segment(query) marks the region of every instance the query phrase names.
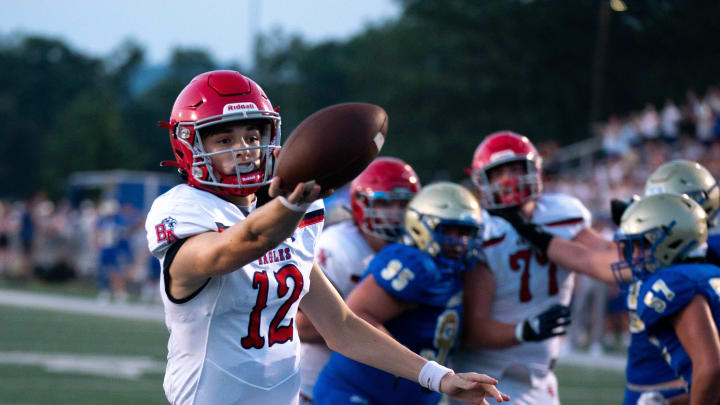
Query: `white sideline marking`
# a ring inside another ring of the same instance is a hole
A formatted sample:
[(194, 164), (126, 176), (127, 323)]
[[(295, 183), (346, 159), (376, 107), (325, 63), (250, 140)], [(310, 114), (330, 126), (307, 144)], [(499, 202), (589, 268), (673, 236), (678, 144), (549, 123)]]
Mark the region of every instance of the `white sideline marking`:
[[(96, 299), (52, 295), (19, 291), (4, 289), (0, 289), (0, 304), (65, 312), (134, 319), (162, 321), (164, 317), (162, 306), (156, 305), (151, 306), (138, 304), (100, 304)], [(611, 355), (593, 356), (586, 353), (574, 351), (569, 351), (559, 357), (559, 364), (580, 366), (589, 368), (600, 369), (617, 372), (623, 372), (625, 368), (626, 358), (618, 355)]]
[(136, 379), (147, 372), (163, 373), (165, 369), (165, 363), (157, 361), (145, 356), (123, 356), (89, 355), (70, 353), (9, 352), (0, 352), (0, 364), (43, 366), (48, 372), (64, 373), (71, 372), (95, 375), (106, 377), (129, 379)]
[(41, 309), (64, 312), (105, 316), (130, 319), (163, 321), (164, 315), (162, 306), (156, 305), (106, 303), (100, 303), (96, 299), (53, 295), (29, 292), (22, 292), (6, 289), (0, 289), (0, 304), (29, 308)]

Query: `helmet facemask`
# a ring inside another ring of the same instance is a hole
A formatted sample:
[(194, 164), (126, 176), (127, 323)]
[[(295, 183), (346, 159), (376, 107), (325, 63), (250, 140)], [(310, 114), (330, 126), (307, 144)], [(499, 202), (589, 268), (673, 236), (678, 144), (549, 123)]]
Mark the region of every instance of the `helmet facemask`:
[[(192, 166), (188, 174), (197, 186), (219, 195), (246, 196), (254, 193), (262, 186), (268, 184), (274, 175), (276, 159), (272, 151), (280, 147), (279, 118), (269, 117), (258, 117), (262, 122), (261, 128), (260, 145), (254, 146), (227, 149), (213, 152), (206, 152), (203, 142), (203, 136), (208, 133), (209, 129), (218, 125), (231, 123), (238, 125), (255, 122), (259, 119), (248, 120), (246, 112), (218, 117), (213, 117), (195, 122), (181, 122), (175, 127), (176, 139), (184, 144), (192, 153)], [(234, 172), (228, 174), (224, 173), (212, 164), (212, 157), (230, 153), (233, 159)], [(259, 158), (248, 164), (241, 164), (238, 158), (238, 154), (260, 150)]]
[[(464, 220), (446, 220), (435, 216), (423, 214), (409, 207), (407, 214), (415, 218), (413, 225), (406, 229), (406, 244), (416, 244), (419, 248), (432, 256), (435, 261), (443, 267), (453, 270), (463, 270), (475, 264), (481, 257), (482, 241), (481, 237), (483, 226), (473, 219)], [(468, 229), (467, 235), (460, 236), (448, 235), (444, 233), (445, 227), (454, 226)], [(463, 250), (459, 258), (449, 257), (444, 250), (459, 245)]]
[(676, 221), (671, 221), (667, 226), (655, 227), (643, 232), (635, 234), (625, 234), (619, 230), (613, 239), (617, 242), (619, 261), (611, 264), (611, 269), (616, 280), (621, 286), (629, 281), (622, 276), (623, 270), (630, 269), (634, 280), (643, 280), (661, 268), (672, 264), (683, 259), (694, 249), (698, 247), (698, 242), (694, 240), (678, 239), (673, 234), (673, 229), (676, 225)]
[[(429, 254), (441, 269), (448, 269), (452, 272), (471, 268), (481, 256), (482, 214), (478, 201), (471, 192), (461, 186), (447, 182), (438, 182), (425, 187), (409, 203), (405, 216), (404, 227), (406, 233), (403, 239), (404, 243), (415, 246), (420, 250)], [(457, 247), (461, 247), (461, 252), (454, 251)], [(448, 256), (447, 252), (454, 253)], [(449, 236), (448, 230), (452, 231)]]
[(691, 251), (704, 247), (707, 239), (707, 216), (702, 207), (686, 195), (670, 193), (660, 193), (646, 196), (630, 205), (623, 214), (615, 239), (619, 247), (619, 261), (611, 266), (613, 273), (617, 279), (623, 269), (630, 269), (633, 280), (644, 279), (660, 269), (683, 261)]
[(359, 225), (361, 230), (368, 234), (387, 241), (398, 241), (403, 234), (403, 223), (405, 212), (405, 208), (414, 195), (413, 192), (405, 188), (396, 188), (389, 192), (381, 191), (376, 191), (368, 192), (358, 191), (355, 198), (362, 211), (363, 218)]
[[(520, 206), (526, 202), (538, 198), (542, 190), (542, 184), (537, 166), (533, 160), (525, 159), (514, 159), (500, 162), (489, 167), (484, 167), (474, 171), (472, 177), (473, 181), (480, 191), (480, 198), (482, 206), (487, 209), (496, 209), (514, 207)], [(502, 165), (512, 163), (524, 160), (525, 164), (525, 174), (514, 177), (514, 178), (491, 182), (488, 173)]]

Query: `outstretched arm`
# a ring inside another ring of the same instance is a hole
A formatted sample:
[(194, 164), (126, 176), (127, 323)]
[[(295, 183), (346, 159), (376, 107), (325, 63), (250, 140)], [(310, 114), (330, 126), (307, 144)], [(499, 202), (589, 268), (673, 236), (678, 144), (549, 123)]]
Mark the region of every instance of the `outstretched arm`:
[[(330, 348), (350, 358), (412, 381), (418, 381), (425, 367), (424, 377), (428, 370), (440, 371), (432, 365), (426, 366), (429, 362), (351, 312), (315, 263), (311, 273), (310, 291), (300, 303), (301, 308), (325, 340)], [(498, 403), (510, 399), (496, 389), (497, 380), (485, 375), (474, 373), (455, 374), (451, 371), (437, 375), (437, 382), (428, 384), (428, 380), (424, 378), (425, 386), (444, 393), (458, 400), (472, 403), (485, 404), (485, 396), (495, 398)]]
[[(612, 283), (616, 282), (611, 270), (610, 265), (618, 260), (617, 251), (614, 243), (605, 239), (591, 228), (583, 228), (572, 241), (551, 234), (542, 229), (541, 225), (527, 223), (516, 210), (495, 210), (493, 214), (501, 217), (510, 223), (516, 231), (553, 262), (571, 271), (581, 273), (606, 283)], [(628, 282), (631, 278), (629, 271), (624, 277)]]
[[(610, 265), (618, 260), (617, 250), (613, 246), (602, 249), (593, 249), (575, 240), (568, 240), (557, 236), (552, 238), (547, 251), (547, 255), (550, 260), (560, 266), (572, 271), (578, 272), (603, 282), (608, 283), (615, 283), (616, 281), (613, 276)], [(628, 282), (631, 277), (629, 273), (624, 277)]]
[(307, 207), (312, 201), (330, 194), (331, 190), (322, 195), (320, 185), (299, 183), (291, 193), (280, 190), (280, 180), (277, 176), (271, 183), (270, 192), (272, 196), (279, 196), (248, 215), (246, 219), (232, 226), (223, 232), (206, 232), (191, 237), (180, 247), (169, 269), (171, 284), (171, 295), (178, 298), (184, 297), (195, 291), (205, 283), (208, 278), (232, 272), (257, 259), (289, 237), (297, 227), (304, 214), (301, 206)]

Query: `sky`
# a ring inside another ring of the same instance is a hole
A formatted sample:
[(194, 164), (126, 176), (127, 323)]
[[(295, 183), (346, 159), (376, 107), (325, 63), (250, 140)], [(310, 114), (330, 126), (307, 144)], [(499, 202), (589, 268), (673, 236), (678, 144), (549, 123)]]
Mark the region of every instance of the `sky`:
[(205, 48), (219, 62), (239, 62), (244, 65), (252, 63), (252, 36), (260, 32), (270, 32), (279, 27), (286, 33), (300, 33), (306, 40), (315, 41), (346, 38), (362, 30), (367, 24), (380, 22), (397, 17), (401, 10), (393, 0), (233, 0), (220, 1), (162, 0), (63, 0), (41, 0), (23, 1), (5, 0), (0, 2), (3, 16), (0, 20), (0, 35), (25, 34), (40, 34), (61, 39), (77, 50), (90, 55), (100, 57), (106, 56), (126, 39), (131, 38), (145, 48), (147, 61), (154, 64), (166, 61), (175, 45), (185, 48)]

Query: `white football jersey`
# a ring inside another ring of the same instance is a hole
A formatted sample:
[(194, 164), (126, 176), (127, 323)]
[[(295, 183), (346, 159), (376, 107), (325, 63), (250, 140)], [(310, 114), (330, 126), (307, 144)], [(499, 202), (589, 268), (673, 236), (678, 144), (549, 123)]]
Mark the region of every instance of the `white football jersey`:
[[(375, 253), (362, 236), (360, 231), (353, 221), (344, 221), (325, 229), (318, 239), (317, 254), (317, 261), (326, 276), (338, 290), (341, 296), (345, 299), (356, 286)], [(312, 398), (313, 388), (319, 374), (329, 359), (331, 352), (324, 343), (302, 343), (301, 382), (300, 392), (308, 398)]]
[[(323, 202), (319, 200), (310, 206), (302, 222), (292, 236), (257, 260), (229, 274), (213, 277), (197, 292), (187, 299), (177, 300), (167, 295), (166, 268), (161, 273), (161, 293), (165, 311), (165, 321), (170, 332), (167, 367), (163, 386), (168, 400), (174, 404), (234, 404), (238, 403), (279, 404), (296, 403), (299, 389), (299, 359), (300, 345), (294, 320), (300, 299), (309, 289), (309, 277), (313, 263), (317, 237), (322, 229), (324, 214)], [(172, 243), (204, 232), (220, 232), (246, 218), (237, 206), (210, 193), (185, 185), (178, 185), (155, 200), (146, 220), (146, 229), (150, 251), (162, 262)]]
[[(574, 277), (573, 273), (552, 263), (545, 256), (541, 256), (527, 241), (522, 238), (508, 222), (501, 218), (492, 216), (483, 210), (483, 221), (485, 228), (483, 238), (483, 251), (489, 268), (494, 274), (496, 283), (491, 312), (492, 318), (505, 323), (518, 323), (529, 317), (537, 315), (556, 304), (569, 305), (573, 288)], [(529, 342), (506, 349), (461, 349), (457, 355), (455, 364), (462, 370), (480, 370), (496, 378), (501, 377), (504, 371), (511, 367), (526, 367), (540, 375), (545, 374), (559, 353), (560, 338), (556, 337), (539, 342)], [(558, 194), (543, 194), (537, 201), (531, 222), (542, 226), (545, 231), (567, 239), (573, 239), (582, 229), (590, 226), (591, 214), (583, 204), (574, 197)]]

